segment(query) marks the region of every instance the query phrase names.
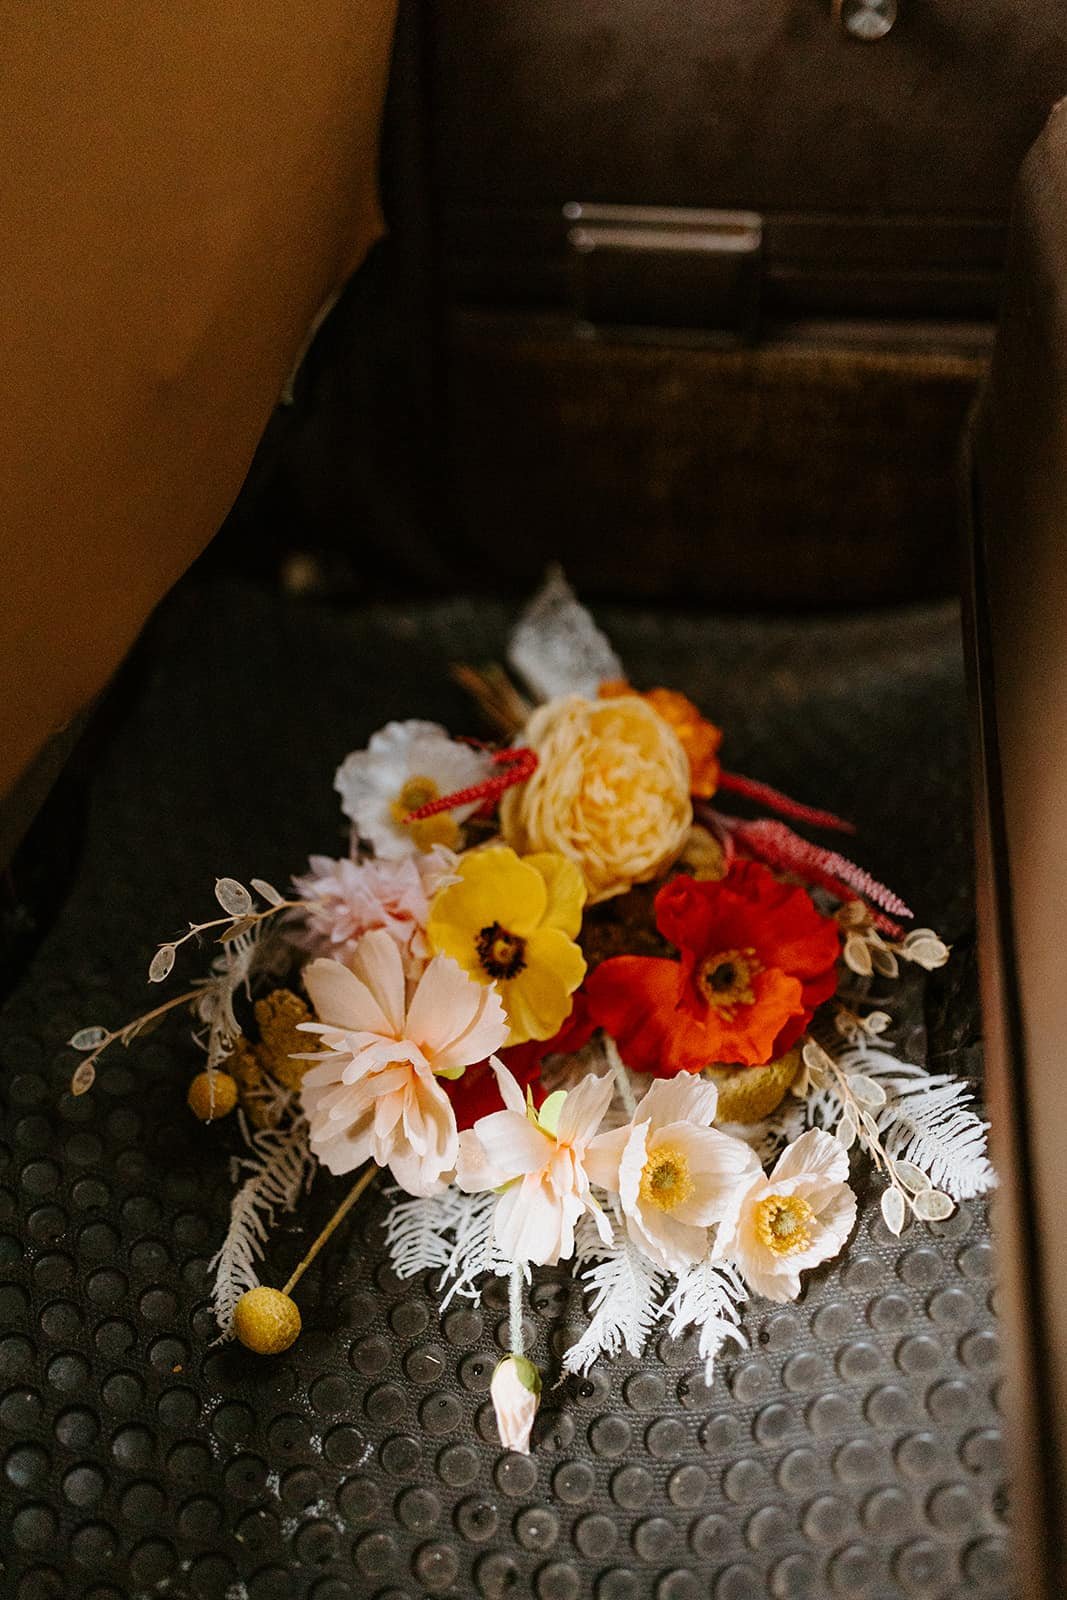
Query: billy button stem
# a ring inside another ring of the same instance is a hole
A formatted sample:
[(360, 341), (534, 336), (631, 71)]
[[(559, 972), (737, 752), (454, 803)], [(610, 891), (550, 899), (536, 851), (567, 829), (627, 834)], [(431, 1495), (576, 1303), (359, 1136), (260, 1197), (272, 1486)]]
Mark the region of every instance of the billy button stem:
[(234, 1313), (234, 1334), (245, 1347), (259, 1354), (278, 1354), (292, 1346), (301, 1329), (300, 1311), (291, 1297), (291, 1292), (333, 1233), (381, 1170), (370, 1162), (320, 1232), (281, 1290), (261, 1285), (246, 1292), (238, 1301)]

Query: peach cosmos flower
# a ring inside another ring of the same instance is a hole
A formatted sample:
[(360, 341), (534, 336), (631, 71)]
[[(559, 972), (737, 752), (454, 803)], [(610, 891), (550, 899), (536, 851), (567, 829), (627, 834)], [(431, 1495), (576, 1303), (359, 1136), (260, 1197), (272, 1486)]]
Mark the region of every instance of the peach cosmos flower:
[(361, 938), (349, 967), (330, 959), (316, 959), (305, 969), (304, 980), (318, 1021), (303, 1024), (301, 1031), (318, 1034), (325, 1048), (301, 1080), (301, 1099), (309, 1122), (311, 1150), (330, 1172), (345, 1173), (369, 1159), (390, 1168), (399, 1185), (414, 1196), (438, 1191), (456, 1164), (459, 1137), (451, 1102), (436, 1078), (458, 1075), (468, 1065), (492, 1054), (505, 1040), (509, 1026), (497, 993), (470, 980), (450, 958), (439, 956), (431, 960), (408, 998), (399, 948), (388, 932), (376, 929)]
[(573, 1254), (577, 1220), (588, 1211), (606, 1244), (611, 1239), (611, 1226), (592, 1194), (585, 1162), (588, 1149), (613, 1095), (612, 1075), (587, 1077), (571, 1091), (551, 1094), (538, 1111), (528, 1102), (513, 1075), (498, 1060), (493, 1063), (505, 1109), (481, 1119), (461, 1136), (455, 1182), (467, 1193), (503, 1189), (494, 1214), (494, 1238), (504, 1256), (514, 1263), (555, 1264)]
[(795, 1299), (800, 1292), (800, 1273), (836, 1256), (843, 1247), (856, 1219), (856, 1197), (846, 1181), (849, 1171), (848, 1155), (839, 1141), (823, 1130), (811, 1129), (786, 1148), (770, 1175), (757, 1166), (748, 1181), (737, 1186), (728, 1210), (719, 1223), (712, 1258), (729, 1260), (736, 1265), (751, 1290), (775, 1302)]
[(712, 1127), (717, 1105), (717, 1087), (703, 1078), (688, 1077), (653, 1081), (626, 1126), (596, 1136), (589, 1149), (585, 1164), (593, 1182), (618, 1196), (629, 1236), (639, 1250), (662, 1269), (676, 1273), (704, 1259), (709, 1247), (709, 1228), (728, 1212), (733, 1194), (760, 1170), (757, 1158), (747, 1144)]
[(522, 737), (538, 756), (538, 767), (527, 781), (506, 792), (500, 804), (500, 824), (505, 841), (519, 853), (556, 852), (572, 860), (582, 872), (592, 904), (663, 874), (683, 849), (692, 820), (689, 760), (675, 731), (643, 698), (626, 695), (593, 701), (572, 695), (551, 701), (534, 712)]

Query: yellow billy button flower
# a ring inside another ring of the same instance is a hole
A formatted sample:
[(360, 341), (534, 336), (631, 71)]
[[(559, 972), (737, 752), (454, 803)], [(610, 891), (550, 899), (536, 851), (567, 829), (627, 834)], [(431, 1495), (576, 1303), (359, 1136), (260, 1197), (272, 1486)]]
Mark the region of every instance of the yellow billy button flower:
[(495, 984), (506, 1009), (510, 1026), (508, 1045), (553, 1037), (570, 1013), (573, 994), (585, 977), (586, 963), (576, 942), (587, 892), (580, 870), (564, 856), (549, 852), (520, 857), (509, 847), (495, 846), (463, 856), (457, 869), (458, 880), (441, 889), (431, 905), (427, 934), (432, 951), (453, 958), (471, 977), (484, 984)]
[(234, 1312), (234, 1332), (242, 1344), (258, 1354), (278, 1354), (289, 1348), (295, 1341), (301, 1329), (301, 1317), (295, 1302), (283, 1291), (264, 1286), (259, 1286), (241, 1295)]
[(204, 1122), (218, 1120), (232, 1112), (238, 1100), (238, 1084), (230, 1074), (222, 1071), (209, 1072), (203, 1071), (192, 1078), (187, 1095), (187, 1102), (194, 1115)]

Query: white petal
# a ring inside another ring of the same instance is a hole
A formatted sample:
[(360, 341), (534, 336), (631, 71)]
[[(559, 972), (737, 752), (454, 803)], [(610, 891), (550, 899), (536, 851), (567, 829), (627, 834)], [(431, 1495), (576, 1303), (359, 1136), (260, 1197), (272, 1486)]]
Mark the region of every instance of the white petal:
[(501, 1096), (507, 1109), (521, 1116), (526, 1116), (526, 1099), (522, 1089), (514, 1076), (499, 1057), (493, 1055), (490, 1063), (493, 1069)]
[(558, 1142), (582, 1148), (595, 1134), (611, 1101), (614, 1090), (614, 1074), (608, 1073), (602, 1076), (588, 1076), (567, 1094), (560, 1116), (557, 1133)]
[(389, 1020), (368, 987), (346, 967), (333, 959), (321, 958), (313, 961), (304, 969), (303, 978), (313, 1009), (321, 1022), (342, 1029), (364, 1029), (379, 1033), (389, 1032)]
[(750, 1289), (768, 1300), (779, 1303), (796, 1299), (801, 1287), (799, 1270), (788, 1266), (772, 1270), (766, 1267), (763, 1262), (746, 1256), (737, 1260), (737, 1264), (745, 1281)]
[(528, 1177), (507, 1190), (498, 1202), (494, 1222), (494, 1234), (501, 1251), (509, 1260), (537, 1265), (554, 1264), (559, 1259), (563, 1221), (562, 1208), (550, 1191), (535, 1177)]
[(679, 1222), (706, 1227), (725, 1216), (739, 1188), (744, 1188), (761, 1169), (756, 1153), (741, 1140), (714, 1129), (676, 1125), (661, 1130), (650, 1143), (650, 1151), (660, 1142), (676, 1147), (685, 1155), (694, 1184), (693, 1194), (677, 1206), (672, 1214)]
[(618, 1192), (624, 1213), (628, 1214), (638, 1208), (641, 1178), (648, 1156), (647, 1142), (648, 1124), (636, 1123), (623, 1130), (628, 1136), (620, 1156), (618, 1176)]
[(382, 1012), (388, 1020), (387, 1032), (398, 1039), (405, 1034), (406, 993), (402, 959), (395, 940), (383, 928), (366, 933), (358, 942), (352, 962), (352, 971), (372, 992)]
[(484, 1152), (487, 1163), (502, 1173), (508, 1179), (542, 1171), (552, 1158), (556, 1144), (525, 1116), (506, 1109), (481, 1118), (474, 1127)]
[(708, 1079), (686, 1073), (679, 1073), (674, 1078), (654, 1080), (639, 1105), (638, 1112), (640, 1119), (659, 1125), (674, 1123), (686, 1123), (707, 1127), (713, 1122), (717, 1105), (718, 1091), (716, 1085)]
[(835, 1182), (845, 1182), (849, 1171), (848, 1155), (839, 1141), (823, 1130), (811, 1128), (785, 1149), (772, 1171), (771, 1181), (806, 1175), (822, 1175)]
[(678, 1273), (704, 1259), (708, 1248), (708, 1233), (706, 1228), (692, 1226), (678, 1220), (677, 1214), (672, 1215), (650, 1208), (627, 1216), (627, 1228), (633, 1241), (655, 1264), (672, 1273)]
[(623, 1151), (631, 1133), (631, 1127), (627, 1126), (600, 1134), (588, 1145), (584, 1158), (584, 1165), (591, 1182), (613, 1193), (618, 1193), (619, 1166)]
[(479, 1193), (498, 1188), (506, 1181), (507, 1175), (490, 1164), (476, 1131), (472, 1128), (464, 1130), (459, 1134), (455, 1184), (466, 1193)]

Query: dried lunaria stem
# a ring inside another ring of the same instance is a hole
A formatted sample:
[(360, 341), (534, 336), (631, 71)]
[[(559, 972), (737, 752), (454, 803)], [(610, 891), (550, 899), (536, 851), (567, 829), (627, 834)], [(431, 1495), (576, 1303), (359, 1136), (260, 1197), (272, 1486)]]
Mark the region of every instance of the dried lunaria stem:
[(887, 1185), (881, 1199), (881, 1212), (887, 1227), (896, 1236), (902, 1231), (908, 1210), (924, 1221), (942, 1220), (953, 1212), (954, 1204), (950, 1196), (934, 1188), (928, 1175), (912, 1163), (889, 1155), (884, 1145), (876, 1114), (887, 1102), (886, 1090), (876, 1079), (858, 1071), (847, 1071), (813, 1039), (809, 1038), (804, 1046), (803, 1059), (812, 1086), (817, 1089), (828, 1089), (841, 1104), (842, 1111), (834, 1132), (846, 1150), (857, 1142), (867, 1153), (876, 1169), (884, 1175)]

